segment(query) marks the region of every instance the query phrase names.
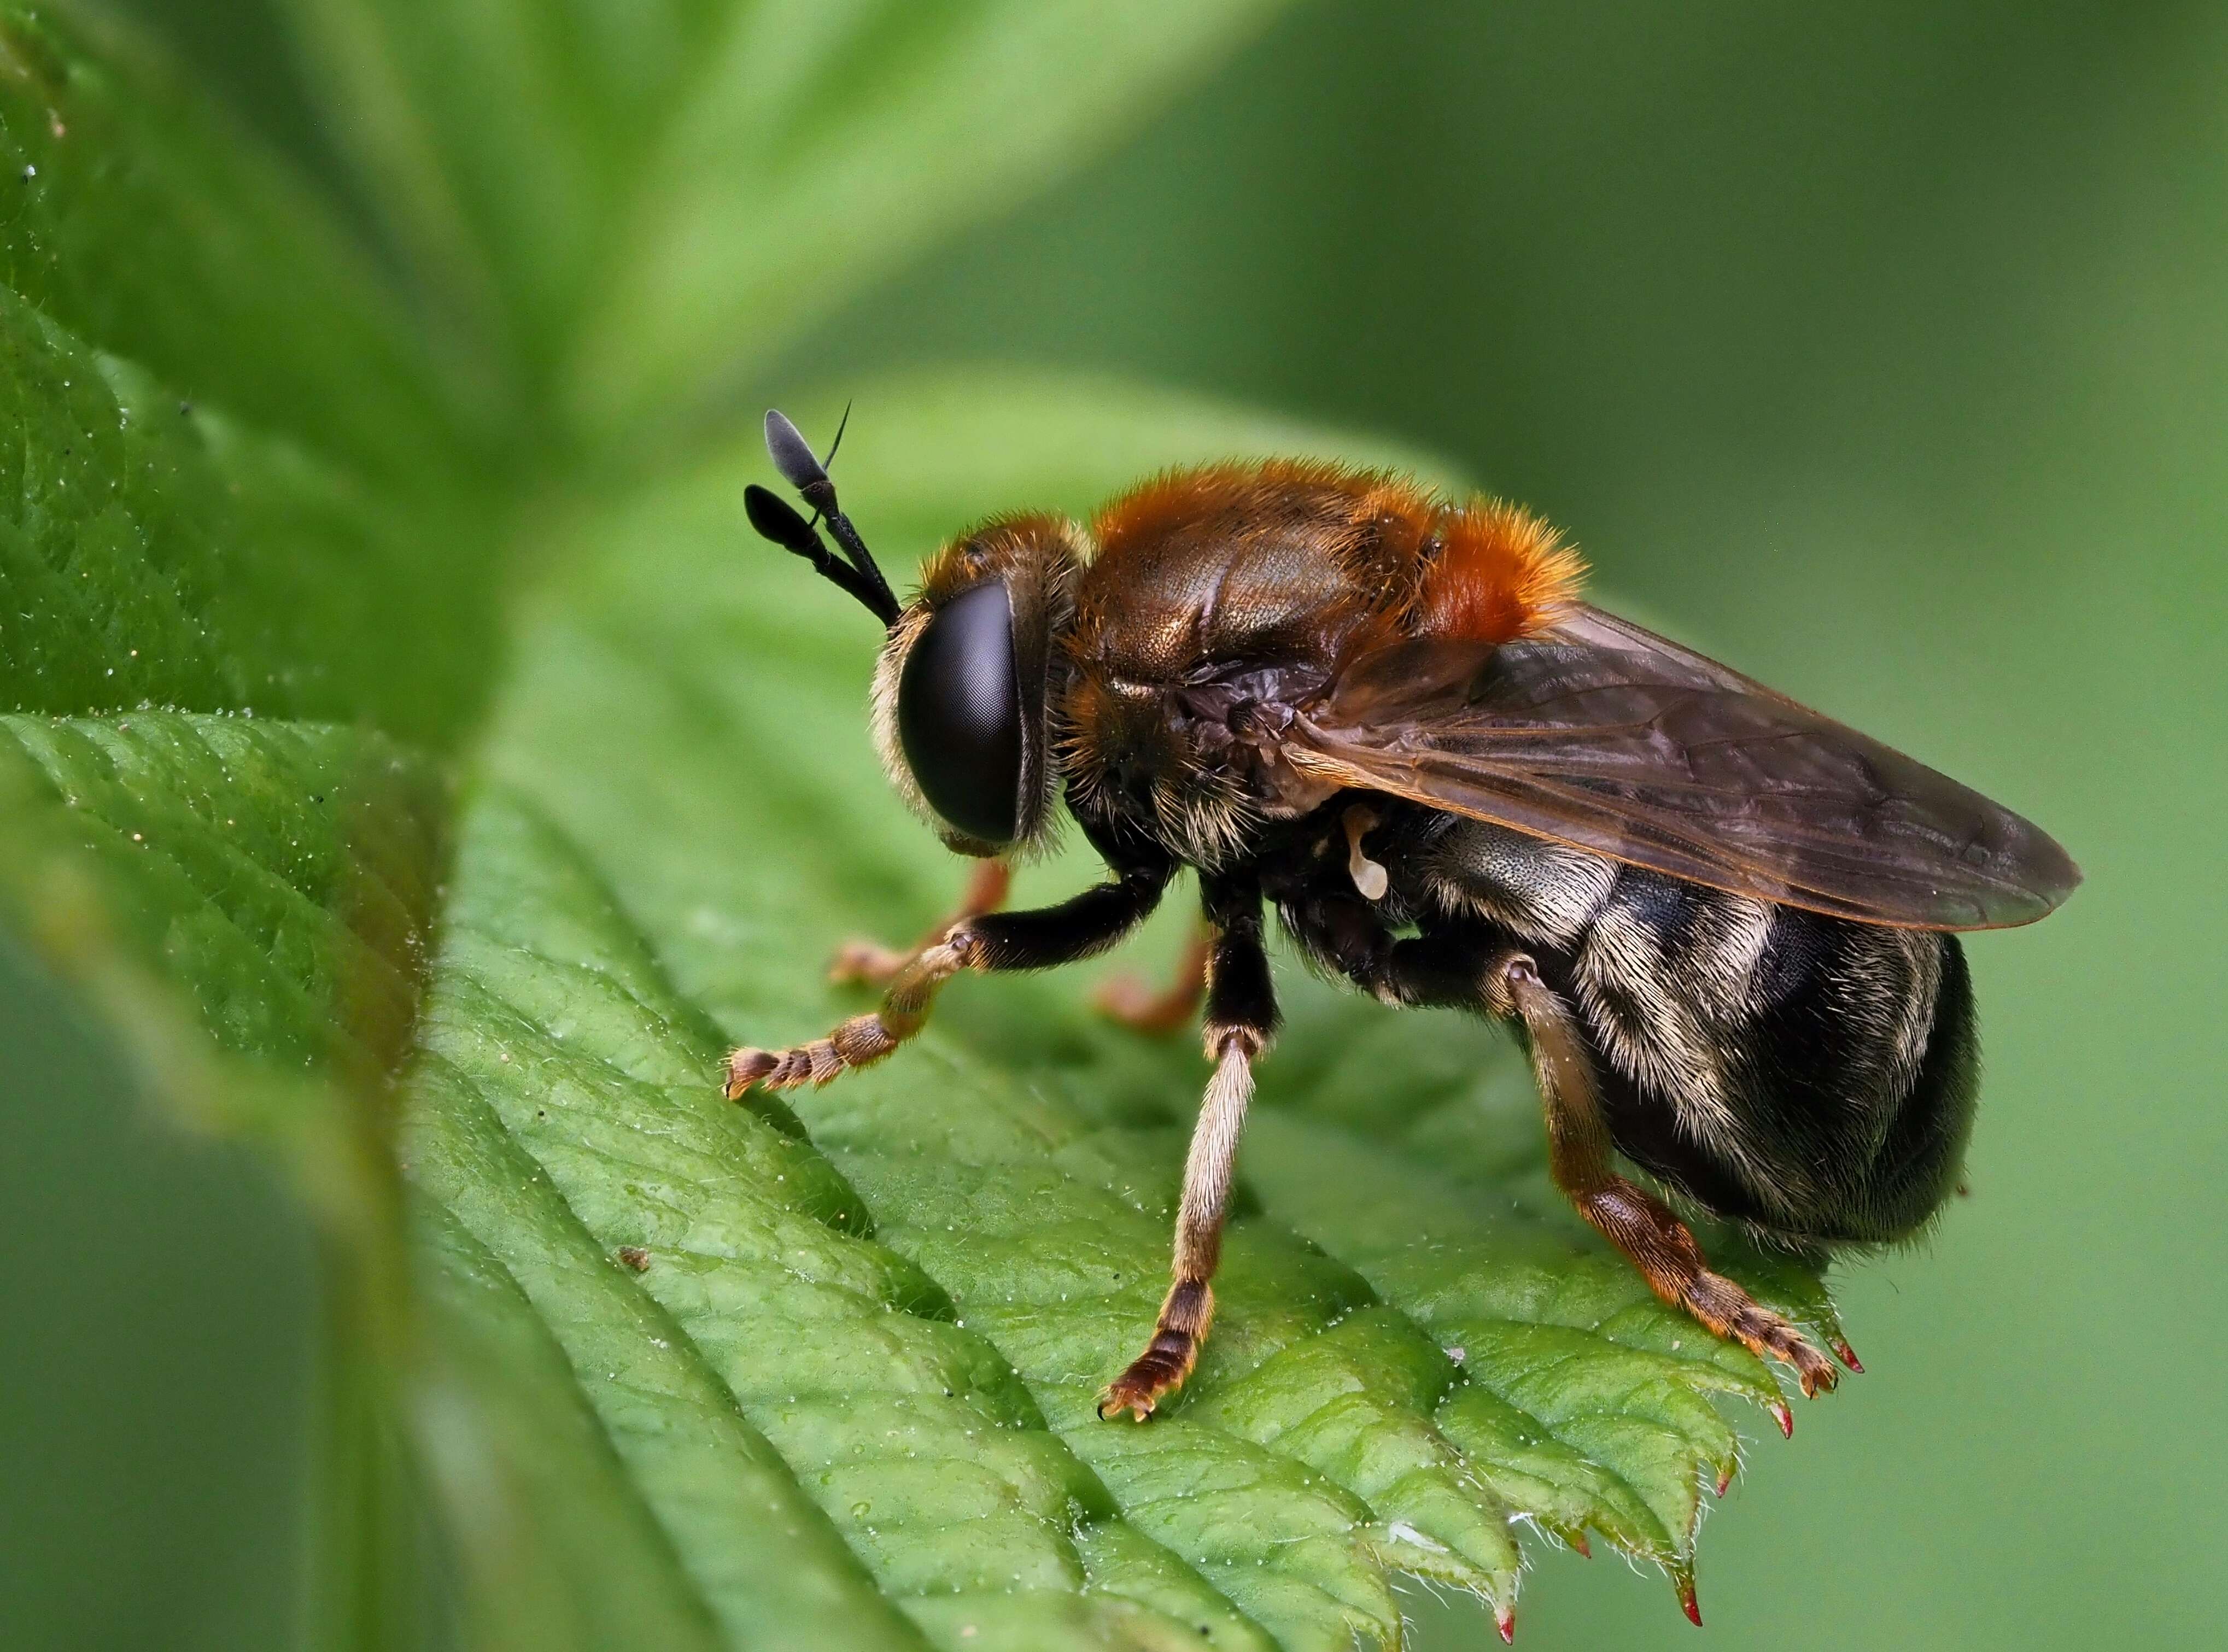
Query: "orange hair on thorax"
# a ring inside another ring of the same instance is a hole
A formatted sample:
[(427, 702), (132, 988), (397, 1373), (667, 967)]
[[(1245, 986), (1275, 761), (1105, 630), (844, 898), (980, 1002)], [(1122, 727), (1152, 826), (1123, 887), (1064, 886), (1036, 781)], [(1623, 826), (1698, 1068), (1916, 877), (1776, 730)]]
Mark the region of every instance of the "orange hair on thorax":
[(1584, 568), (1579, 554), (1563, 541), (1559, 530), (1520, 507), (1491, 498), (1478, 498), (1462, 507), (1442, 509), (1435, 529), (1440, 549), (1424, 571), (1408, 619), (1414, 634), (1498, 644), (1544, 630), (1576, 602)]
[(1103, 506), (1092, 523), (1093, 538), (1106, 550), (1146, 542), (1213, 521), (1232, 525), (1235, 530), (1278, 528), (1303, 521), (1320, 531), (1365, 522), (1379, 500), (1398, 496), (1412, 503), (1425, 499), (1420, 491), (1385, 473), (1325, 460), (1279, 458), (1264, 460), (1228, 460), (1162, 471), (1130, 488)]
[(1227, 461), (1159, 474), (1108, 503), (1092, 522), (1100, 560), (1115, 565), (1175, 541), (1197, 544), (1202, 533), (1237, 551), (1252, 541), (1311, 544), (1344, 573), (1364, 637), (1386, 643), (1403, 634), (1498, 644), (1544, 629), (1576, 601), (1583, 563), (1551, 525), (1518, 507), (1483, 496), (1458, 506), (1405, 475), (1316, 460)]

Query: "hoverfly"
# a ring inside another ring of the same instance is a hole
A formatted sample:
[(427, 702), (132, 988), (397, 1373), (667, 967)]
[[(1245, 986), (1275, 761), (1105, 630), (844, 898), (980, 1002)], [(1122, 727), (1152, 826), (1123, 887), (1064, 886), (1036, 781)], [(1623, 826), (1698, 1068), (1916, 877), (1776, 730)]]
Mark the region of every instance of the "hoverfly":
[(733, 1052), (726, 1093), (821, 1083), (888, 1055), (920, 1028), (940, 987), (958, 971), (1046, 969), (1107, 950), (1151, 912), (1180, 867), (1196, 871), (1205, 920), (1204, 1044), (1213, 1066), (1184, 1170), (1170, 1288), (1144, 1351), (1103, 1391), (1098, 1414), (1145, 1418), (1191, 1372), (1213, 1315), (1212, 1280), (1252, 1075), (1279, 1022), (1264, 937), (1264, 904), (1311, 961), (1394, 1006), (1454, 1005), (1510, 1023), (1528, 1052), (1542, 1099), (1555, 1184), (1662, 1298), (1718, 1335), (1791, 1365), (1806, 1395), (1835, 1385), (1836, 1367), (1792, 1324), (1715, 1271), (1667, 1199), (1618, 1172), (1619, 1156), (1672, 1195), (1772, 1246), (1815, 1257), (1912, 1235), (1956, 1186), (1975, 1104), (1977, 1035), (1959, 931), (2027, 924), (2055, 908), (2080, 878), (2063, 848), (2033, 825), (1952, 780), (1725, 667), (1580, 600), (1578, 560), (1543, 521), (1501, 502), (1450, 502), (1397, 475), (1309, 461), (1233, 462), (1164, 473), (1109, 503), (1087, 525), (1041, 512), (995, 516), (944, 545), (901, 606), (794, 425), (768, 413), (771, 457), (842, 547), (766, 489), (746, 491), (751, 524), (858, 599), (887, 628), (871, 697), (874, 738), (897, 791), (960, 855), (999, 857), (1041, 841), (1060, 799), (1110, 869), (1104, 883), (1040, 911), (997, 912), (995, 877), (949, 925), (890, 966), (881, 1006), (797, 1048)]

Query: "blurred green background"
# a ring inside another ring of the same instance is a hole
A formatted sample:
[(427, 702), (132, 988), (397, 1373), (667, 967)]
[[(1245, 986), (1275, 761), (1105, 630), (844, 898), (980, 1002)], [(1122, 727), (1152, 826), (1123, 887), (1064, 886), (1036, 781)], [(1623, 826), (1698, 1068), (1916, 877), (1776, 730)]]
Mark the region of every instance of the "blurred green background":
[[(1567, 527), (1591, 556), (1601, 592), (2042, 820), (2084, 862), (2088, 887), (2041, 929), (1974, 939), (1990, 1075), (1965, 1199), (1924, 1249), (1850, 1271), (1841, 1296), (1870, 1374), (1801, 1415), (1794, 1444), (1763, 1437), (1701, 1552), (1706, 1643), (1678, 1617), (1661, 1578), (1551, 1553), (1526, 1589), (1522, 1646), (1780, 1648), (1797, 1636), (1940, 1648), (2216, 1644), (2227, 1609), (2223, 1219), (2220, 815), (2228, 801), (2228, 695), (2219, 685), (2228, 592), (2228, 9), (2206, 5), (1620, 5), (1302, 7), (1081, 176), (933, 254), (826, 323), (750, 394), (944, 359), (1061, 363), (1245, 399), (1432, 447)], [(120, 1096), (111, 1116), (38, 1116), (42, 1071), (99, 1060), (3, 956), (10, 1021), (0, 1207), (16, 1291), (50, 1296), (55, 1342), (8, 1355), (4, 1460), (83, 1488), (81, 1527), (0, 1531), (19, 1591), (63, 1589), (97, 1645), (102, 1591), (54, 1581), (63, 1560), (167, 1591), (198, 1647), (262, 1644), (299, 1610), (298, 1460), (282, 1444), (306, 1407), (309, 1249), (278, 1201), (257, 1197), (217, 1150), (149, 1144)], [(250, 6), (144, 3), (261, 126), (317, 166), (323, 138)], [(1485, 1617), (1416, 1594), (1421, 1645), (1485, 1644)], [(143, 1426), (121, 1459), (86, 1419), (122, 1411)], [(69, 1320), (67, 1302), (106, 1290), (141, 1309)], [(132, 1348), (212, 1350), (157, 1369)]]

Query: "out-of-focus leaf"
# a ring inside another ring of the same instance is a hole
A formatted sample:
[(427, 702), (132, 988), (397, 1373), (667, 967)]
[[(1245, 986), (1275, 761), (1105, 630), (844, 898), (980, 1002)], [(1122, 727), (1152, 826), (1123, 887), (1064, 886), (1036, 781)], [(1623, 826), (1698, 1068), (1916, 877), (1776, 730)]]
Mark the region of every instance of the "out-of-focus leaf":
[[(448, 805), (445, 782), (426, 759), (365, 730), (262, 719), (144, 711), (106, 719), (0, 715), (0, 922), (29, 942), (45, 967), (102, 1015), (112, 1043), (111, 1063), (172, 1123), (195, 1127), (263, 1149), (317, 1221), (322, 1329), (331, 1354), (316, 1410), (319, 1501), (311, 1530), (312, 1610), (330, 1639), (378, 1636), (382, 1623), (415, 1617), (426, 1598), (419, 1552), (423, 1516), (394, 1447), (403, 1300), (394, 1165), (382, 1128), (388, 1082), (411, 1047)], [(194, 1358), (193, 1351), (150, 1347), (146, 1359)]]
[(447, 810), (445, 781), (425, 760), (378, 737), (344, 727), (239, 717), (140, 712), (112, 718), (0, 717), (0, 842), (9, 870), (4, 889), (22, 921), (54, 957), (83, 976), (155, 968), (182, 994), (214, 1046), (278, 1074), (333, 1075), (356, 1085), (380, 1083), (408, 1050), (437, 896), (433, 886)]
[(1083, 0), (980, 0), (925, 6), (874, 0), (645, 0), (624, 7), (571, 0), (290, 0), (398, 238), (452, 310), (487, 338), (531, 399), (546, 394), (575, 434), (604, 439), (694, 413), (800, 329), (912, 250), (1020, 195), (1136, 122), (1180, 80), (1203, 71), (1272, 10), (1276, 0), (1158, 0), (1112, 11)]
[(293, 717), (362, 718), (433, 745), (454, 741), (480, 701), (490, 671), (495, 552), (486, 512), (444, 496), (407, 510), (379, 490), (291, 444), (243, 427), (221, 411), (189, 403), (127, 361), (92, 348), (0, 287), (0, 417), (16, 437), (0, 451), (0, 708), (72, 715), (147, 707)]
[(453, 471), (464, 428), (483, 444), (496, 439), (483, 418), (467, 426), (464, 408), (490, 394), (446, 348), (438, 355), (351, 240), (330, 206), (152, 58), (51, 7), (0, 8), (0, 282), (93, 347), (137, 362), (178, 398), (214, 403), (239, 419), (383, 478), (421, 490)]
[[(1768, 1372), (1670, 1312), (1553, 1201), (1523, 1065), (1486, 1028), (1448, 1016), (1401, 1016), (1286, 976), (1294, 1013), (1241, 1168), (1251, 1197), (1226, 1250), (1215, 1333), (1194, 1383), (1149, 1428), (1099, 1422), (1090, 1402), (1149, 1329), (1162, 1287), (1181, 1143), (1205, 1070), (1190, 1048), (1146, 1044), (1092, 1021), (1072, 976), (962, 984), (915, 1047), (824, 1091), (732, 1108), (716, 1092), (723, 1044), (811, 1035), (857, 1003), (819, 982), (817, 959), (846, 932), (915, 931), (948, 895), (956, 868), (885, 792), (867, 749), (861, 701), (877, 632), (848, 601), (739, 531), (739, 490), (765, 468), (748, 450), (577, 528), (577, 561), (535, 608), (487, 757), (491, 787), (470, 809), (413, 1097), (410, 1154), (418, 1186), (524, 1292), (703, 1606), (739, 1644), (819, 1610), (852, 1614), (860, 1636), (900, 1636), (876, 1591), (937, 1645), (1392, 1644), (1400, 1617), (1386, 1574), (1409, 1571), (1511, 1603), (1523, 1517), (1572, 1536), (1587, 1528), (1680, 1574), (1690, 1567), (1700, 1487), (1732, 1469), (1738, 1442), (1712, 1399), (1777, 1399)], [(1371, 457), (1371, 448), (1098, 387), (995, 381), (891, 387), (861, 396), (843, 465), (847, 503), (882, 556), (901, 569), (957, 522), (1000, 503), (1078, 508), (1162, 459), (1266, 450)], [(1830, 1323), (1816, 1281), (1727, 1250), (1728, 1265), (1789, 1312)], [(1028, 873), (1027, 894), (1048, 895), (1093, 875), (1075, 855)], [(746, 1560), (735, 1546), (762, 1502), (777, 1513), (779, 1544)], [(607, 1467), (581, 1476), (621, 1502)]]
[(311, 198), (245, 138), (130, 52), (93, 53), (86, 30), (13, 6), (0, 11), (0, 174), (17, 202), (0, 220), (0, 413), (14, 437), (0, 455), (0, 708), (82, 715), (146, 707), (365, 721), (437, 750), (451, 746), (484, 703), (508, 508), (472, 477), (425, 347)]

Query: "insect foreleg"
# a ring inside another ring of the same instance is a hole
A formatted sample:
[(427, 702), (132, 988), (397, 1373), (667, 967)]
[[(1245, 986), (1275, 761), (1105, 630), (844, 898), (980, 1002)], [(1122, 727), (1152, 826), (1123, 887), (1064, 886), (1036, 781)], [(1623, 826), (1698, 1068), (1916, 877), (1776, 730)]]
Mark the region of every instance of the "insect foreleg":
[(822, 1040), (777, 1052), (750, 1047), (736, 1049), (728, 1059), (725, 1091), (730, 1099), (738, 1098), (754, 1085), (774, 1090), (827, 1083), (842, 1073), (882, 1060), (919, 1030), (944, 982), (963, 970), (989, 971), (1045, 968), (1079, 960), (1116, 944), (1156, 907), (1171, 873), (1167, 866), (1125, 868), (1115, 879), (1053, 906), (1017, 912), (988, 913), (962, 920), (897, 971), (878, 1010), (847, 1020)]
[[(1734, 1282), (1711, 1271), (1692, 1233), (1662, 1201), (1613, 1171), (1612, 1142), (1585, 1047), (1567, 1004), (1544, 983), (1531, 958), (1517, 951), (1499, 958), (1483, 979), (1486, 1006), (1495, 1014), (1517, 1019), (1523, 1028), (1545, 1109), (1553, 1179), (1583, 1218), (1632, 1261), (1660, 1299), (1687, 1312), (1715, 1334), (1738, 1341), (1760, 1357), (1777, 1357), (1794, 1367), (1805, 1395), (1834, 1388), (1838, 1373), (1833, 1363), (1788, 1321), (1760, 1305)], [(1792, 1416), (1783, 1405), (1774, 1409), (1783, 1431), (1792, 1432)]]
[(855, 983), (887, 987), (905, 967), (939, 941), (960, 922), (996, 911), (1004, 905), (1011, 883), (1011, 867), (1006, 860), (996, 858), (976, 861), (956, 908), (940, 919), (909, 950), (900, 951), (869, 939), (854, 938), (841, 944), (829, 964), (829, 980), (837, 985)]
[(1214, 931), (1208, 951), (1205, 1047), (1216, 1066), (1206, 1091), (1188, 1155), (1175, 1240), (1171, 1284), (1147, 1348), (1101, 1394), (1097, 1410), (1103, 1419), (1128, 1410), (1140, 1423), (1151, 1416), (1158, 1398), (1181, 1386), (1193, 1368), (1213, 1316), (1212, 1279), (1218, 1266), (1238, 1145), (1254, 1087), (1252, 1064), (1273, 1038), (1278, 1018), (1262, 935), (1258, 890), (1209, 883), (1203, 899)]

